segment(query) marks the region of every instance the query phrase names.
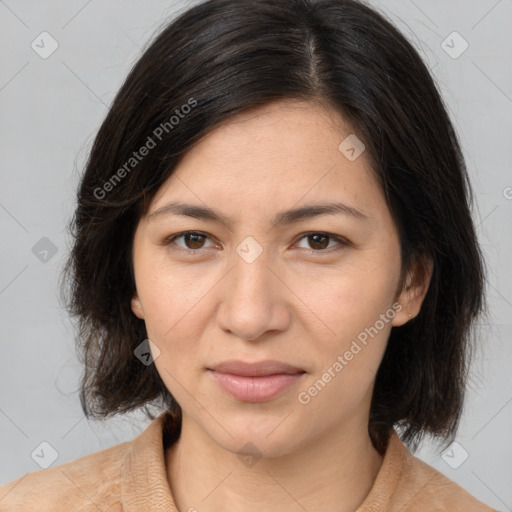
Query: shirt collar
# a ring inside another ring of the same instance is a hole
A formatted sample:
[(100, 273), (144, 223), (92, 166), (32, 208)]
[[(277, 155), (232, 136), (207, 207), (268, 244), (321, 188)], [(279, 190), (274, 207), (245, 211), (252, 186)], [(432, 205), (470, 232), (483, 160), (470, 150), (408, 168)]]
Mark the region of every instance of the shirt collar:
[(143, 510), (163, 510), (176, 511), (177, 507), (173, 499), (167, 478), (165, 457), (167, 440), (164, 435), (165, 431), (175, 432), (179, 431), (179, 425), (172, 425), (173, 419), (169, 412), (164, 412), (157, 418), (140, 434), (132, 441), (124, 459), (121, 471), (121, 497), (123, 508), (126, 512), (139, 512)]
[[(179, 437), (180, 425), (167, 410), (157, 418), (141, 433), (131, 441), (121, 469), (121, 497), (123, 508), (126, 512), (140, 512), (140, 510), (177, 510), (167, 479), (166, 464), (165, 456), (167, 447)], [(356, 512), (370, 512), (387, 510), (402, 476), (407, 458), (409, 453), (394, 430), (391, 434), (386, 452), (380, 469), (370, 492)]]

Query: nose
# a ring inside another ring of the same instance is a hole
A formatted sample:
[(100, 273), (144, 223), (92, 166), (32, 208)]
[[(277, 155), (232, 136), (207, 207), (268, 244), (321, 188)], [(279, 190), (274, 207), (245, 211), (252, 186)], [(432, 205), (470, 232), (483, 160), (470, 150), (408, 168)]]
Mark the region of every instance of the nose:
[(293, 294), (287, 286), (283, 275), (280, 275), (278, 262), (272, 261), (267, 251), (263, 251), (255, 260), (246, 259), (238, 254), (234, 255), (232, 268), (223, 280), (223, 285), (218, 288), (219, 298), (219, 306), (217, 312), (217, 320), (220, 328), (238, 338), (250, 341), (257, 341), (269, 333), (276, 334), (287, 329), (290, 323), (291, 315), (291, 304), (290, 299)]

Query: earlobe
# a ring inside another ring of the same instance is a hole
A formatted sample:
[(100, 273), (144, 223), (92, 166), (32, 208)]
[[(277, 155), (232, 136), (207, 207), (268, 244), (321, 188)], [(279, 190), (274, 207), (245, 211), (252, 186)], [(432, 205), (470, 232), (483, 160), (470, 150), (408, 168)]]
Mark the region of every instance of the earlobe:
[(140, 299), (139, 299), (137, 294), (135, 293), (131, 300), (131, 307), (132, 311), (138, 318), (143, 319), (144, 319), (144, 313)]
[(432, 275), (433, 269), (433, 263), (429, 258), (427, 261), (417, 262), (414, 266), (413, 270), (408, 274), (405, 286), (400, 295), (398, 301), (403, 307), (395, 316), (392, 322), (392, 326), (399, 326), (403, 325), (418, 315), (420, 311), (423, 301), (427, 293)]

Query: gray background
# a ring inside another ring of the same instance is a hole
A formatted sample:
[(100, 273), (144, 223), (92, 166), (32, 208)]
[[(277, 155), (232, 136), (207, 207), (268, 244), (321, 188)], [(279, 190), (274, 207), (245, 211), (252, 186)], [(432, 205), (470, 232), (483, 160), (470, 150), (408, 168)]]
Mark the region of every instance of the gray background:
[[(100, 423), (84, 419), (76, 391), (81, 368), (75, 354), (73, 327), (58, 300), (58, 276), (69, 247), (64, 227), (72, 213), (75, 187), (93, 138), (119, 86), (147, 42), (167, 17), (193, 3), (173, 1), (57, 1), (0, 0), (0, 142), (0, 222), (1, 232), (0, 299), (2, 352), (0, 382), (0, 485), (51, 463), (55, 466), (133, 438), (149, 424), (139, 412)], [(481, 343), (472, 370), (469, 394), (456, 445), (442, 455), (435, 444), (426, 442), (416, 454), (495, 509), (512, 511), (512, 392), (510, 367), (512, 360), (512, 292), (511, 253), (512, 185), (511, 160), (512, 126), (512, 0), (407, 0), (379, 1), (370, 2), (385, 12), (408, 36), (432, 68), (459, 132), (477, 197), (476, 224), (489, 269), (488, 297), (491, 313), (490, 323), (481, 327)], [(46, 30), (59, 43), (56, 51), (44, 60), (31, 46), (34, 40), (40, 53), (51, 48), (49, 39), (39, 35)], [(39, 443), (47, 441), (58, 457), (52, 462), (52, 449)]]

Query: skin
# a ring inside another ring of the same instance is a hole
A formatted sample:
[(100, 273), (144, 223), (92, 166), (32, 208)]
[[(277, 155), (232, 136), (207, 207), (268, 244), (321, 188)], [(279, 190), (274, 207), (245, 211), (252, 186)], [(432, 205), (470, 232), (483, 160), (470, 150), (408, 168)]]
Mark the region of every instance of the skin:
[[(420, 281), (418, 271), (413, 268), (402, 291), (398, 289), (401, 266), (398, 233), (365, 153), (351, 162), (337, 147), (353, 131), (339, 115), (316, 104), (284, 99), (245, 112), (216, 127), (184, 156), (170, 178), (162, 185), (150, 205), (149, 215), (173, 200), (216, 209), (231, 220), (232, 225), (170, 213), (141, 218), (134, 236), (134, 266), (137, 291), (132, 300), (132, 312), (145, 321), (149, 338), (161, 352), (154, 362), (160, 376), (183, 410), (182, 436), (166, 453), (167, 477), (179, 510), (219, 511), (305, 510), (353, 511), (366, 499), (383, 459), (374, 448), (368, 434), (369, 409), (375, 377), (392, 327), (402, 325), (419, 312), (431, 275)], [(239, 402), (224, 392), (206, 369), (226, 359), (252, 360), (277, 359), (307, 371), (296, 386), (270, 401), (259, 403)], [(398, 300), (402, 308), (307, 405), (299, 402), (298, 393), (307, 391), (350, 346), (357, 335), (372, 325)], [(341, 202), (363, 212), (365, 219), (343, 214), (314, 216), (285, 226), (270, 223), (277, 212), (311, 204)], [(250, 264), (235, 250), (250, 235), (263, 251)], [(170, 237), (188, 230), (205, 232), (208, 236), (181, 237), (164, 244)], [(238, 452), (255, 457), (250, 464), (243, 462)], [(328, 238), (305, 236), (310, 232), (332, 234)]]

